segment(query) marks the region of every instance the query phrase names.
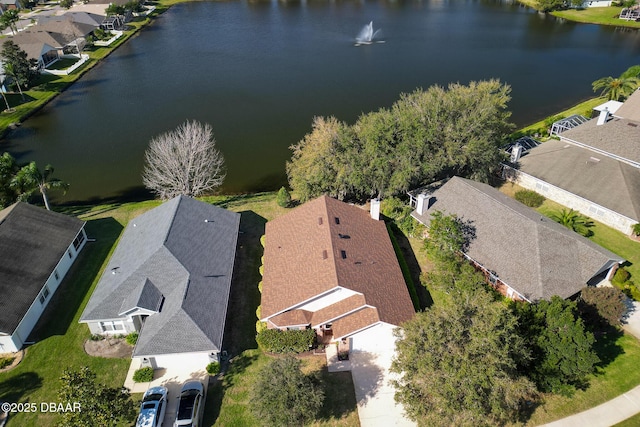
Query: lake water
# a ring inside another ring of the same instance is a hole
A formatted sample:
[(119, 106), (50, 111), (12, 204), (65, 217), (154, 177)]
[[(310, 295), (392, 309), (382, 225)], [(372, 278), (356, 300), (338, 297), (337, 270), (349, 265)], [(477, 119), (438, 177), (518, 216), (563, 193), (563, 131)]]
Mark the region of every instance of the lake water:
[[(435, 84), (497, 78), (512, 85), (513, 122), (523, 126), (592, 96), (591, 82), (606, 75), (618, 75), (628, 67), (640, 63), (640, 32), (564, 22), (521, 6), (498, 1), (313, 1), (301, 2), (201, 2), (176, 5), (124, 45), (6, 139), (5, 147), (21, 161), (36, 160), (41, 167), (50, 162), (56, 169), (56, 176), (72, 184), (69, 193), (57, 201), (87, 200), (140, 195), (144, 151), (151, 138), (191, 118), (212, 124), (220, 151), (225, 155), (228, 172), (223, 191), (236, 192), (276, 189), (286, 181), (284, 166), (290, 155), (289, 146), (299, 141), (310, 129), (313, 115), (333, 115), (351, 124), (361, 113), (390, 106), (400, 93)], [(355, 47), (353, 41), (363, 26), (372, 21), (386, 43)]]

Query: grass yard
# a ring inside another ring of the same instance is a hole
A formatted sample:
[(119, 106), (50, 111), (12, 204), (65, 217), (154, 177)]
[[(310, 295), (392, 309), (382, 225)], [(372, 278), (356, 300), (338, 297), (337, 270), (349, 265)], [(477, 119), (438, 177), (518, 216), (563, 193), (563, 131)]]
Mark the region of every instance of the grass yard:
[(597, 7), (578, 10), (574, 9), (552, 12), (552, 15), (561, 18), (577, 22), (621, 27), (640, 28), (640, 22), (630, 21), (619, 19), (618, 17), (623, 7), (613, 7)]
[[(234, 358), (222, 380), (209, 389), (206, 406), (207, 410), (203, 424), (228, 427), (255, 426), (260, 424), (250, 411), (250, 391), (262, 368), (269, 363), (270, 357), (263, 354), (260, 350), (254, 349), (245, 351), (240, 355)], [(302, 359), (304, 364), (303, 370), (307, 373), (319, 370), (326, 388), (324, 406), (322, 410), (320, 419), (310, 425), (318, 427), (331, 427), (336, 426), (355, 427), (360, 426), (357, 411), (353, 385), (350, 372), (330, 373), (326, 370), (326, 362), (324, 356), (310, 356)]]
[(638, 415), (633, 416), (622, 422), (614, 425), (613, 427), (635, 427), (640, 426), (640, 414), (636, 414)]
[(591, 379), (589, 387), (584, 391), (578, 391), (571, 398), (555, 395), (545, 396), (544, 404), (537, 408), (527, 424), (533, 426), (549, 422), (580, 412), (598, 405), (618, 396), (640, 384), (640, 371), (636, 368), (640, 362), (640, 342), (635, 338), (629, 335), (623, 335), (602, 345), (602, 341), (598, 352), (601, 359), (613, 358), (609, 364), (601, 368), (601, 372)]
[[(86, 226), (87, 234), (97, 241), (88, 243), (84, 249), (52, 299), (43, 316), (29, 338), (37, 343), (27, 348), (23, 361), (13, 370), (0, 374), (0, 399), (12, 402), (56, 402), (61, 376), (64, 369), (77, 369), (88, 365), (97, 375), (97, 380), (115, 388), (123, 384), (130, 360), (97, 358), (89, 356), (83, 351), (83, 345), (89, 334), (88, 327), (77, 323), (82, 310), (86, 304), (112, 248), (122, 229), (122, 225), (110, 217), (89, 221)], [(37, 413), (20, 413), (11, 416), (7, 426), (42, 426), (55, 424), (56, 415)]]

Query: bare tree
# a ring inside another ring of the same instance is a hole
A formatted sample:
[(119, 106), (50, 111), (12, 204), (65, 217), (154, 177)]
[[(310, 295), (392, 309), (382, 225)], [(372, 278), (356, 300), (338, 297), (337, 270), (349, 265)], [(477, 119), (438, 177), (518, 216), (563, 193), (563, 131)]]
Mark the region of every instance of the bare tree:
[(224, 171), (224, 159), (220, 152), (216, 149), (211, 126), (194, 121), (187, 121), (174, 130), (153, 138), (145, 154), (145, 167), (142, 175), (144, 185), (163, 199), (169, 199), (179, 195), (185, 195), (193, 197), (199, 196), (216, 188), (222, 184), (226, 175)]

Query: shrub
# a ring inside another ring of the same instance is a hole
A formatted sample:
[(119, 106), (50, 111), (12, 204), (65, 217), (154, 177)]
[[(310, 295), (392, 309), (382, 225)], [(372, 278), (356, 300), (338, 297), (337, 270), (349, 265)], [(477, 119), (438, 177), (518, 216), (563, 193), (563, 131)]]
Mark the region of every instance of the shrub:
[(424, 230), (424, 226), (414, 219), (411, 215), (413, 208), (397, 197), (388, 197), (390, 198), (383, 199), (381, 205), (381, 211), (383, 215), (393, 220), (396, 225), (405, 235), (412, 236), (421, 236)]
[(301, 368), (302, 362), (292, 357), (276, 358), (262, 369), (250, 391), (251, 409), (255, 416), (266, 425), (281, 426), (299, 426), (306, 425), (315, 420), (320, 413), (324, 399), (324, 388), (318, 371), (308, 375), (302, 372)]
[(206, 366), (206, 370), (209, 375), (214, 376), (220, 373), (220, 363), (216, 362), (211, 362)]
[(279, 206), (285, 208), (289, 207), (291, 203), (291, 196), (288, 190), (283, 186), (284, 187), (281, 187), (277, 194), (277, 196), (276, 201)]
[(267, 325), (266, 322), (261, 322), (259, 319), (256, 323), (256, 330), (257, 334), (259, 334), (263, 331), (267, 329)]
[(617, 269), (615, 274), (611, 281), (615, 286), (619, 287), (623, 287), (626, 282), (630, 279), (630, 273), (623, 267), (621, 267)]
[(283, 331), (276, 329), (266, 329), (258, 333), (256, 339), (259, 346), (265, 351), (275, 353), (298, 353), (307, 351), (312, 347), (316, 335), (313, 329)]
[(536, 208), (542, 205), (545, 200), (545, 197), (531, 190), (520, 190), (515, 192), (515, 199), (529, 207)]
[(640, 223), (636, 223), (632, 228), (633, 235), (640, 236)]
[(620, 325), (622, 317), (626, 310), (625, 300), (626, 298), (623, 292), (617, 288), (613, 287), (586, 287), (581, 290), (581, 295), (578, 301), (578, 308), (583, 319), (595, 327), (606, 325), (616, 326)]
[(2, 369), (12, 364), (15, 358), (10, 356), (6, 357), (0, 357), (0, 369)]
[(263, 248), (265, 247), (265, 241), (266, 235), (262, 235), (260, 238), (260, 242)]
[(89, 339), (92, 341), (100, 341), (105, 339), (106, 338), (104, 335), (98, 334), (92, 334)]
[(137, 342), (139, 336), (138, 332), (132, 332), (126, 336), (126, 342), (130, 345), (135, 346)]
[(154, 372), (153, 368), (149, 367), (144, 367), (135, 371), (133, 377), (133, 381), (136, 382), (149, 382), (153, 380)]
[(258, 284), (258, 289), (261, 294), (262, 292), (263, 287), (263, 283), (261, 280)]

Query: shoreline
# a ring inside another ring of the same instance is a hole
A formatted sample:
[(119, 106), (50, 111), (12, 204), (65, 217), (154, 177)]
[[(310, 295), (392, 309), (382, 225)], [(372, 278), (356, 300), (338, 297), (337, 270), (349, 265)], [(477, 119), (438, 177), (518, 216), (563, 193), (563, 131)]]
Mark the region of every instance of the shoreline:
[(619, 27), (627, 29), (635, 29), (640, 30), (640, 22), (623, 20), (618, 18), (620, 11), (624, 8), (619, 6), (596, 7), (581, 9), (572, 9), (560, 10), (549, 12), (542, 12), (537, 7), (537, 0), (517, 0), (518, 3), (535, 10), (542, 14), (547, 14), (551, 16), (573, 22), (587, 24), (599, 25), (611, 27)]

